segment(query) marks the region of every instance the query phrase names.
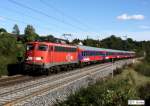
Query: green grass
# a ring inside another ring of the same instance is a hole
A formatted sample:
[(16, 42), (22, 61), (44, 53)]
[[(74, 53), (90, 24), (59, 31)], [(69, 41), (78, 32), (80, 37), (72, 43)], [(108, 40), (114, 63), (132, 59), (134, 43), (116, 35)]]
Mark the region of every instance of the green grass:
[(141, 62), (137, 64), (133, 65), (134, 70), (143, 75), (150, 77), (150, 63), (145, 61), (144, 61), (142, 62)]
[(146, 76), (143, 75), (139, 73), (132, 68), (128, 68), (124, 70), (123, 71), (119, 76), (118, 74), (114, 80), (120, 80), (120, 79), (129, 77), (132, 81), (133, 84), (134, 82), (135, 86), (141, 86), (145, 84), (150, 82), (150, 77)]

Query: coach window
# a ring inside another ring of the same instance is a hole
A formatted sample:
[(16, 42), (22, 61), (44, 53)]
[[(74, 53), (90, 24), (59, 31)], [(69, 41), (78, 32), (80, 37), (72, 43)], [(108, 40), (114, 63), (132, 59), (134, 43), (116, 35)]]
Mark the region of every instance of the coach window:
[(39, 45), (38, 48), (38, 50), (43, 51), (47, 51), (48, 50), (48, 46), (46, 45)]
[(84, 52), (82, 52), (82, 56), (84, 56)]
[(82, 54), (82, 56), (85, 56), (85, 51), (83, 51)]
[(87, 56), (91, 56), (88, 54), (91, 52), (87, 51)]
[(32, 44), (27, 44), (26, 49), (28, 50), (26, 51), (34, 50), (35, 46)]
[(84, 55), (84, 56), (88, 56), (85, 54), (87, 54), (85, 50)]

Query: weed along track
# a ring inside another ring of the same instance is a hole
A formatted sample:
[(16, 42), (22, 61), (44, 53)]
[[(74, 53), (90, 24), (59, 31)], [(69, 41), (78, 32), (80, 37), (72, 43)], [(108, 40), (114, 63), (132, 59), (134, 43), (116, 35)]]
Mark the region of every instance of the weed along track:
[(12, 76), (1, 78), (0, 79), (0, 86), (4, 83), (10, 82), (14, 80), (17, 80), (25, 76), (21, 75), (15, 75), (17, 76)]
[(4, 80), (0, 81), (0, 88), (2, 88), (6, 86), (9, 86), (19, 83), (26, 81), (33, 80), (33, 77), (29, 76), (25, 76), (21, 75), (20, 76), (14, 77), (10, 77), (9, 79), (9, 76), (7, 80), (7, 78)]
[(3, 89), (11, 87), (15, 85), (22, 84), (20, 83), (25, 83), (29, 81), (31, 81), (45, 77), (43, 76), (35, 76), (21, 75), (15, 75), (17, 76), (13, 76), (5, 78), (0, 79), (0, 93), (2, 88)]
[[(54, 100), (60, 98), (60, 99), (64, 99), (65, 95), (69, 94), (73, 91), (80, 88), (81, 87), (89, 85), (87, 84), (92, 80), (88, 80), (91, 79), (96, 80), (96, 78), (101, 77), (101, 78), (109, 75), (116, 67), (120, 67), (124, 65), (124, 64), (128, 64), (132, 62), (132, 60), (130, 59), (128, 60), (122, 60), (118, 61), (113, 65), (110, 63), (106, 63), (98, 65), (87, 67), (81, 69), (77, 69), (73, 71), (61, 73), (54, 75), (33, 80), (23, 83), (21, 83), (14, 85), (6, 87), (3, 87), (3, 89), (0, 89), (0, 105), (10, 106), (15, 105), (26, 105), (24, 104), (31, 105), (36, 105), (33, 103), (37, 103), (37, 99), (38, 98), (43, 98), (47, 96), (49, 96), (49, 99), (45, 99), (47, 104), (52, 105)], [(39, 100), (42, 102), (40, 99), (38, 99)], [(58, 93), (53, 93), (56, 92)]]

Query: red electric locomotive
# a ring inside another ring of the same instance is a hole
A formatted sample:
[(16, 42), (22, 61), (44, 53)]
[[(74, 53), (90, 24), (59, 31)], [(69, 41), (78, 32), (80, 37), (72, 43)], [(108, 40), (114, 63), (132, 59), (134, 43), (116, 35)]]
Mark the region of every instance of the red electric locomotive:
[(65, 44), (61, 44), (46, 42), (28, 42), (26, 48), (27, 48), (26, 55), (25, 66), (25, 70), (31, 70), (29, 69), (35, 70), (40, 69), (38, 70), (48, 72), (53, 71), (61, 66), (67, 65), (68, 66), (73, 66), (77, 64), (78, 62), (78, 55), (77, 48), (78, 47)]

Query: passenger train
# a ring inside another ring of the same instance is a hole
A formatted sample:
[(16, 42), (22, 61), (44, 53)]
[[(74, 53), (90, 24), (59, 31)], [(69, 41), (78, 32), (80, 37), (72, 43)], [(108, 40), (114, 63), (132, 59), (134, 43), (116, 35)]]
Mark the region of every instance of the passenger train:
[(76, 67), (82, 67), (85, 65), (93, 63), (102, 62), (108, 60), (115, 60), (120, 59), (131, 58), (135, 57), (135, 52), (133, 51), (126, 51), (109, 49), (92, 47), (89, 46), (77, 45), (62, 44), (58, 43), (44, 42), (34, 41), (36, 42), (31, 42), (27, 43), (26, 47), (25, 62), (25, 70), (31, 71), (38, 71), (45, 72), (48, 74), (52, 72), (59, 72), (57, 71), (64, 69), (62, 68), (68, 69)]

